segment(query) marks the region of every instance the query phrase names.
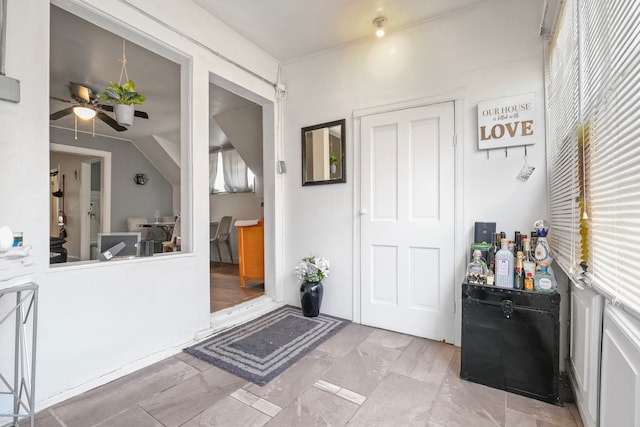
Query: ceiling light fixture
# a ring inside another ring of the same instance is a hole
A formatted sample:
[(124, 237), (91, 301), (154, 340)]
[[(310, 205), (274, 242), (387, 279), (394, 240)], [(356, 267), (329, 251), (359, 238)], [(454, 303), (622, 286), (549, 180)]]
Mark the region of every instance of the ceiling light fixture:
[(381, 38), (385, 35), (384, 24), (386, 22), (386, 18), (381, 16), (380, 17), (376, 17), (373, 21), (373, 23), (376, 27), (376, 31), (375, 33), (378, 38)]
[(76, 116), (82, 119), (87, 120), (92, 119), (96, 116), (96, 112), (94, 109), (86, 107), (80, 106), (75, 106), (77, 107), (73, 107), (73, 111)]

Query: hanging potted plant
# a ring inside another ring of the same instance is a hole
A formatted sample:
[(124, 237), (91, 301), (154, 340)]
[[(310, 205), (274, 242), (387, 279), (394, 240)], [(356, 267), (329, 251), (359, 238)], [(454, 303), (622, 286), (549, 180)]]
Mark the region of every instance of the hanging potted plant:
[(337, 157), (335, 154), (330, 154), (329, 159), (330, 168), (330, 172), (332, 175), (336, 173), (337, 169), (338, 158)]
[(100, 96), (105, 102), (113, 104), (116, 121), (123, 126), (129, 126), (133, 123), (133, 119), (135, 110), (134, 104), (139, 105), (145, 101), (146, 97), (135, 90), (135, 84), (132, 80), (128, 80), (127, 82), (121, 85), (113, 82), (108, 86)]

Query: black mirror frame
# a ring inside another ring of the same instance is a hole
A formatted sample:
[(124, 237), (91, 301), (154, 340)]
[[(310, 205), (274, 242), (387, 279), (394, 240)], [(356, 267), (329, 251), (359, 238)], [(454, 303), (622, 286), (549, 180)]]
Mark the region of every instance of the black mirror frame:
[[(346, 183), (346, 122), (346, 118), (334, 121), (320, 124), (301, 128), (302, 168), (302, 186), (320, 185), (329, 184)], [(335, 179), (316, 181), (306, 181), (306, 176), (307, 170), (306, 163), (306, 140), (305, 136), (307, 132), (323, 128), (330, 128), (331, 127), (341, 125), (341, 143), (340, 141), (341, 149), (340, 167), (341, 169), (341, 178)]]

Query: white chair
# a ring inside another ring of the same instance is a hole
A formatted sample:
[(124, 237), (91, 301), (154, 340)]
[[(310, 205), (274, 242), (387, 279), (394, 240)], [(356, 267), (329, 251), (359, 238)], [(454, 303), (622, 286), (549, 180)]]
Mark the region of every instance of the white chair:
[(178, 216), (175, 221), (175, 224), (172, 232), (171, 241), (162, 241), (163, 252), (180, 251), (181, 249), (180, 225), (180, 216)]
[(233, 255), (230, 242), (230, 233), (232, 222), (232, 216), (223, 216), (220, 221), (216, 231), (215, 237), (210, 238), (210, 242), (211, 248), (216, 247), (220, 259), (221, 265), (223, 262), (222, 257), (220, 249), (220, 243), (226, 242), (232, 265), (233, 263)]
[(149, 228), (145, 227), (140, 227), (136, 224), (147, 224), (148, 222), (147, 218), (141, 217), (128, 217), (127, 220), (127, 230), (130, 232), (141, 232), (141, 240), (147, 240), (149, 235)]

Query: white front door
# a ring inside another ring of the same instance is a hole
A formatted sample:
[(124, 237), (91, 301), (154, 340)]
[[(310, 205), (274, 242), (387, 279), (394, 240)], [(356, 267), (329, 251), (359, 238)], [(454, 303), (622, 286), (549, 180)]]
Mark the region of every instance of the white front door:
[(454, 103), (449, 102), (366, 116), (361, 120), (361, 320), (364, 324), (432, 339), (454, 342)]

